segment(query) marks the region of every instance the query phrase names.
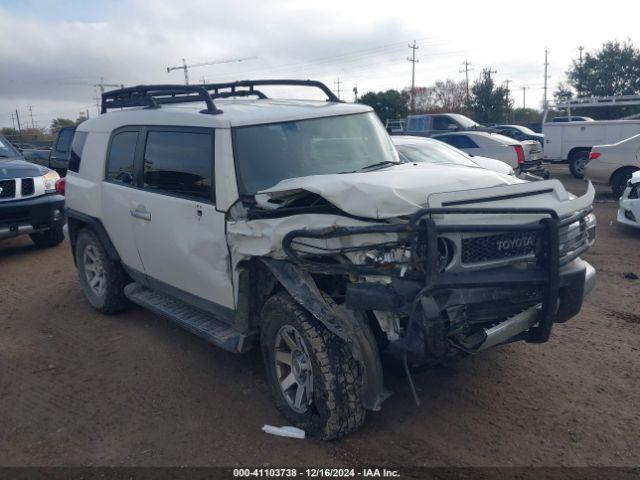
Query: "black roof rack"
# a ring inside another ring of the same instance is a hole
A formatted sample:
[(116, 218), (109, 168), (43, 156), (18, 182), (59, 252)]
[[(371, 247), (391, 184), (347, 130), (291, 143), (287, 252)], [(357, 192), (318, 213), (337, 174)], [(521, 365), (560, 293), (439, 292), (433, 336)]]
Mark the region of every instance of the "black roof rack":
[(214, 104), (213, 99), (246, 96), (256, 96), (261, 99), (267, 99), (267, 95), (253, 87), (260, 86), (301, 86), (319, 88), (327, 97), (327, 101), (334, 102), (341, 102), (335, 94), (323, 83), (315, 80), (268, 79), (266, 80), (246, 80), (224, 83), (214, 83), (199, 85), (142, 85), (110, 91), (102, 94), (102, 113), (106, 113), (109, 109), (145, 106), (149, 108), (158, 108), (163, 104), (184, 103), (198, 101), (204, 101), (207, 107), (200, 113), (213, 114), (223, 113)]

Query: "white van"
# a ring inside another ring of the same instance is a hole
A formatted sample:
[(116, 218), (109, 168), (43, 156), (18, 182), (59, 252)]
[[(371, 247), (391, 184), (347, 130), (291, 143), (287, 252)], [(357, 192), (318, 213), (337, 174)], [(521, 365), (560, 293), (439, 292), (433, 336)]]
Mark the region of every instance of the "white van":
[(549, 122), (543, 124), (543, 133), (545, 137), (545, 159), (551, 161), (568, 161), (571, 172), (576, 178), (583, 178), (585, 165), (588, 161), (591, 148), (596, 145), (613, 144), (640, 133), (640, 120), (608, 120), (606, 121), (595, 121)]

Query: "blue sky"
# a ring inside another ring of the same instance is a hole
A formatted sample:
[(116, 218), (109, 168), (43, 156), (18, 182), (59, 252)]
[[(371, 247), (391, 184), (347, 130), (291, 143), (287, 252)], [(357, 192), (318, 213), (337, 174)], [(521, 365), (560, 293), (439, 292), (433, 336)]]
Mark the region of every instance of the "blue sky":
[(451, 2), (359, 0), (288, 1), (252, 0), (113, 0), (109, 1), (49, 0), (0, 0), (0, 126), (11, 126), (9, 114), (17, 109), (24, 118), (31, 104), (35, 122), (46, 127), (55, 116), (74, 118), (85, 109), (96, 115), (97, 84), (102, 76), (108, 84), (183, 83), (181, 71), (166, 73), (166, 67), (179, 64), (183, 57), (190, 63), (250, 56), (258, 57), (248, 62), (200, 67), (191, 71), (192, 81), (228, 81), (247, 78), (317, 78), (334, 88), (339, 77), (344, 99), (353, 99), (351, 89), (357, 84), (359, 92), (392, 88), (402, 89), (410, 84), (409, 42), (418, 41), (417, 86), (428, 86), (439, 79), (462, 80), (461, 63), (466, 59), (473, 63), (472, 81), (486, 66), (496, 70), (495, 81), (509, 81), (517, 107), (522, 105), (522, 87), (526, 86), (527, 107), (539, 107), (542, 96), (544, 48), (550, 49), (550, 88), (555, 88), (583, 44), (587, 51), (597, 49), (604, 41), (630, 39), (640, 46), (636, 15), (630, 15), (633, 3), (625, 0), (609, 0), (606, 4), (574, 1), (536, 0), (535, 8), (505, 0), (486, 1), (462, 0)]

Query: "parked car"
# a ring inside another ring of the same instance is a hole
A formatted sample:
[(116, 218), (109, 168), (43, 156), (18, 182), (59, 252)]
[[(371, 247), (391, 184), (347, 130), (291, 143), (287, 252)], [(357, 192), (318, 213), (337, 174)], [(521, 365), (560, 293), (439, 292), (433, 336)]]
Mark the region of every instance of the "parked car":
[(521, 142), (499, 134), (484, 132), (453, 132), (448, 134), (436, 135), (432, 137), (455, 147), (474, 157), (479, 156), (500, 160), (506, 163), (519, 172), (527, 172), (547, 179), (549, 175), (542, 165), (543, 152), (540, 144), (536, 141), (529, 140)]
[(619, 201), (619, 208), (617, 218), (617, 222), (633, 227), (640, 228), (640, 170), (634, 172), (631, 176), (625, 189)]
[(56, 184), (59, 180), (59, 174), (47, 168), (38, 166), (25, 161), (17, 150), (4, 137), (0, 136), (0, 239), (8, 238), (28, 234), (36, 245), (43, 247), (50, 247), (60, 244), (64, 239), (62, 228), (65, 221), (64, 204), (64, 198), (56, 189)]
[(57, 134), (51, 149), (44, 150), (40, 149), (23, 150), (23, 155), (27, 161), (49, 168), (55, 171), (61, 176), (65, 176), (72, 153), (72, 144), (77, 126), (75, 126), (61, 128)]
[(494, 132), (492, 128), (483, 126), (463, 115), (451, 113), (445, 113), (441, 114), (430, 114), (408, 115), (404, 133), (413, 136), (431, 136), (448, 132), (467, 131), (479, 131)]
[(498, 173), (515, 176), (514, 169), (506, 163), (502, 161), (484, 157), (478, 156), (471, 157), (463, 151), (438, 140), (430, 138), (410, 136), (392, 136), (392, 141), (397, 150), (401, 160), (408, 162), (427, 162), (442, 165), (446, 165), (465, 166), (477, 168), (484, 168)]
[(617, 199), (621, 196), (627, 186), (628, 182), (635, 171), (640, 170), (640, 134), (639, 134), (611, 145), (599, 145), (592, 148), (590, 154), (589, 159), (584, 168), (584, 175), (586, 179), (590, 180), (594, 183), (611, 186), (612, 193)]
[[(483, 169), (426, 163), (401, 163), (383, 124), (368, 105), (341, 103), (325, 84), (305, 80), (266, 80), (184, 86), (139, 86), (103, 93), (102, 115), (79, 124), (75, 137), (83, 142), (78, 161), (69, 163), (66, 198), (70, 242), (81, 286), (90, 304), (101, 313), (117, 313), (132, 301), (227, 350), (240, 353), (260, 344), (274, 401), (289, 422), (322, 439), (341, 437), (363, 425), (366, 410), (378, 410), (388, 395), (380, 359), (382, 352), (403, 362), (410, 381), (411, 367), (440, 364), (516, 340), (538, 343), (548, 341), (553, 325), (575, 316), (595, 281), (595, 269), (578, 257), (594, 243), (593, 186), (579, 199), (569, 194), (558, 180), (531, 182)], [(328, 101), (271, 100), (258, 89), (264, 85), (319, 87)]]
[(527, 127), (518, 125), (495, 125), (491, 127), (493, 128), (500, 134), (519, 141), (532, 140), (538, 141), (544, 149), (544, 134), (537, 133)]
[(544, 159), (554, 162), (568, 162), (571, 173), (577, 178), (584, 178), (584, 169), (589, 159), (589, 154), (593, 146), (615, 143), (640, 133), (640, 120), (609, 120), (605, 121), (594, 121), (559, 123), (553, 122), (543, 124), (543, 133), (545, 137)]
[(552, 122), (557, 123), (575, 122), (579, 122), (594, 121), (594, 119), (590, 117), (584, 116), (557, 116), (552, 119)]

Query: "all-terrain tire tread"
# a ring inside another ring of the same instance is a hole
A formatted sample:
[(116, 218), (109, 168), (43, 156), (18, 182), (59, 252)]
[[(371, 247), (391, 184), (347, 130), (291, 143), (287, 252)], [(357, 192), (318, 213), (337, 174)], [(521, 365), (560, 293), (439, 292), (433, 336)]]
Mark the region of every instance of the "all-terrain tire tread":
[(101, 305), (97, 305), (91, 301), (93, 307), (98, 311), (104, 314), (112, 314), (117, 313), (127, 308), (131, 304), (124, 293), (124, 287), (131, 281), (120, 263), (110, 259), (96, 234), (90, 228), (83, 228), (78, 234), (78, 239), (76, 249), (76, 262), (78, 266), (78, 272), (82, 283), (86, 291), (86, 281), (82, 267), (82, 250), (81, 245), (86, 241), (90, 241), (96, 245), (99, 251), (105, 270), (107, 281), (106, 291), (104, 300)]
[[(365, 412), (360, 399), (361, 370), (359, 364), (352, 354), (350, 346), (331, 332), (301, 306), (286, 292), (278, 292), (265, 303), (265, 310), (274, 309), (291, 312), (296, 318), (312, 348), (320, 371), (316, 376), (323, 384), (323, 390), (326, 394), (324, 401), (326, 405), (326, 411), (321, 412), (324, 420), (321, 430), (317, 434), (322, 440), (330, 440), (340, 438), (358, 429), (363, 425), (365, 418)], [(286, 410), (281, 409), (286, 416)]]

